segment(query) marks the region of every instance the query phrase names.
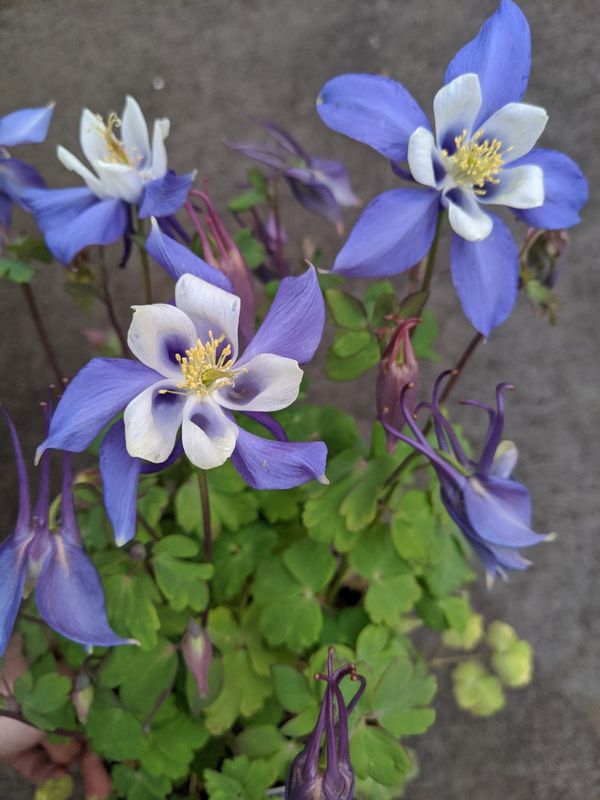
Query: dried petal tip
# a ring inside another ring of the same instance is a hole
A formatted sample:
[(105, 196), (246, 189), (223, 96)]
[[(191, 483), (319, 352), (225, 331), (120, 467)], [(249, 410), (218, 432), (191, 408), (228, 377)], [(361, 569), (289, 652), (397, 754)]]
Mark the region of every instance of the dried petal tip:
[(185, 663), (195, 680), (201, 697), (207, 697), (209, 690), (209, 672), (212, 659), (212, 644), (207, 631), (198, 623), (194, 620), (190, 620), (182, 641), (182, 650)]
[[(350, 760), (348, 718), (360, 699), (366, 685), (364, 677), (356, 674), (355, 665), (345, 665), (333, 671), (334, 648), (328, 650), (327, 674), (316, 673), (315, 680), (323, 680), (327, 684), (323, 698), (320, 713), (314, 729), (305, 747), (296, 757), (292, 763), (287, 778), (285, 796), (286, 800), (354, 800), (354, 774)], [(339, 686), (341, 680), (348, 675), (360, 684), (351, 701), (347, 705)], [(325, 735), (326, 766), (324, 770), (319, 767), (322, 734)]]

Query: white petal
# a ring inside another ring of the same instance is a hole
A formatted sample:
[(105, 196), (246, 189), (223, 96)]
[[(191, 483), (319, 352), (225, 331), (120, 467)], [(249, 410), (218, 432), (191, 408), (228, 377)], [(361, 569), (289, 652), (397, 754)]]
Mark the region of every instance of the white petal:
[(151, 155), (148, 130), (144, 116), (139, 105), (135, 99), (127, 95), (122, 119), (121, 137), (126, 152), (130, 160), (138, 169), (145, 169), (151, 161)]
[(174, 448), (186, 400), (185, 396), (168, 392), (161, 393), (161, 390), (169, 389), (177, 391), (176, 386), (171, 379), (158, 382), (142, 392), (129, 403), (124, 412), (124, 418), (126, 446), (129, 455), (155, 463), (160, 463), (166, 460)]
[(134, 306), (134, 314), (128, 333), (128, 344), (133, 354), (144, 364), (165, 376), (182, 380), (181, 370), (175, 358), (176, 353), (184, 355), (185, 351), (194, 347), (198, 339), (193, 323), (182, 310), (167, 304), (153, 304), (142, 306)]
[(240, 309), (240, 298), (191, 274), (185, 274), (176, 282), (175, 295), (176, 306), (183, 311), (193, 322), (196, 328), (198, 338), (203, 342), (208, 341), (208, 332), (212, 331), (215, 338), (225, 335), (226, 342), (230, 344), (232, 349), (232, 358), (236, 358), (238, 341), (238, 329)]
[(492, 220), (480, 206), (472, 192), (456, 189), (443, 196), (442, 201), (447, 205), (449, 222), (453, 230), (461, 237), (468, 241), (480, 241), (484, 239), (491, 233), (493, 226)]
[(76, 173), (83, 179), (90, 190), (99, 197), (104, 199), (108, 196), (103, 187), (101, 182), (98, 177), (93, 174), (80, 160), (64, 147), (58, 145), (57, 150), (57, 156), (60, 161), (67, 169)]
[(408, 153), (407, 157), (409, 168), (414, 179), (419, 183), (435, 188), (437, 185), (434, 169), (434, 160), (438, 152), (433, 135), (430, 131), (423, 127), (419, 127), (412, 134), (409, 139), (408, 146)]
[(170, 121), (164, 117), (163, 119), (155, 120), (154, 124), (152, 144), (152, 157), (150, 171), (152, 179), (157, 179), (163, 177), (167, 170), (167, 154), (164, 142), (164, 139), (168, 136), (170, 128)]
[(105, 194), (113, 197), (118, 198), (130, 203), (135, 203), (139, 201), (141, 196), (143, 184), (139, 173), (134, 167), (118, 163), (111, 163), (100, 161), (94, 161), (93, 165), (101, 181)]
[(484, 133), (483, 138), (499, 140), (502, 144), (503, 159), (505, 163), (509, 163), (528, 153), (534, 146), (546, 126), (548, 116), (544, 108), (522, 103), (509, 103), (500, 109), (482, 125)]
[(479, 202), (483, 203), (498, 204), (520, 209), (535, 208), (544, 204), (544, 181), (542, 169), (536, 165), (524, 165), (502, 170), (500, 177), (500, 183), (489, 188), (486, 194), (479, 197)]
[(467, 73), (457, 77), (438, 91), (434, 99), (433, 106), (437, 141), (440, 148), (447, 147), (447, 137), (453, 139), (465, 130), (470, 134), (474, 123), (482, 104), (481, 88), (478, 76), (473, 73)]
[(80, 143), (82, 151), (89, 162), (92, 164), (96, 161), (106, 158), (107, 152), (107, 145), (105, 137), (106, 131), (106, 127), (102, 119), (85, 107), (82, 113), (80, 124)]
[(202, 399), (195, 397), (190, 397), (187, 401), (183, 412), (182, 442), (185, 453), (193, 464), (202, 469), (209, 469), (220, 466), (231, 456), (236, 444), (238, 433), (238, 426), (226, 416), (216, 403), (208, 397)]
[(234, 386), (224, 388), (213, 395), (219, 404), (227, 408), (248, 411), (273, 411), (285, 408), (296, 400), (303, 374), (295, 360), (277, 355), (264, 353), (256, 356), (245, 363), (241, 360), (238, 365), (246, 371), (236, 377)]

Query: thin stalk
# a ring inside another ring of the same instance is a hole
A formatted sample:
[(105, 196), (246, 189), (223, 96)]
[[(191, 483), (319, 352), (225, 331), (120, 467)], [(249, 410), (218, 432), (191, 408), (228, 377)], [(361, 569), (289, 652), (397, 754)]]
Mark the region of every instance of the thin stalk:
[(200, 492), (202, 509), (202, 515), (204, 538), (204, 557), (206, 562), (212, 562), (212, 537), (211, 518), (210, 503), (206, 472), (203, 470), (198, 470), (198, 483)]
[(139, 252), (143, 278), (144, 296), (145, 304), (152, 304), (152, 289), (150, 268), (148, 256), (147, 252), (139, 237), (145, 235), (145, 229), (144, 220), (140, 220), (132, 206), (132, 225), (136, 238), (136, 242)]
[(420, 316), (422, 313), (428, 300), (436, 263), (442, 226), (445, 218), (445, 212), (441, 211), (438, 215), (434, 237), (431, 247), (428, 254), (423, 279), (421, 284), (420, 291), (426, 293), (423, 298), (419, 307), (414, 316)]
[[(30, 727), (37, 729), (36, 725), (29, 721), (19, 713), (4, 709), (0, 710), (0, 716), (20, 722)], [(69, 729), (61, 728), (60, 727), (52, 730), (53, 734), (58, 736), (67, 737), (82, 741), (84, 740), (84, 736), (82, 732)]]
[(58, 387), (61, 387), (65, 374), (59, 365), (57, 357), (52, 346), (50, 338), (44, 324), (43, 319), (36, 301), (32, 288), (29, 284), (21, 284), (22, 289), (28, 308), (29, 312), (34, 324), (50, 365), (56, 377)]
[(102, 249), (101, 266), (101, 270), (103, 301), (106, 308), (109, 319), (120, 343), (123, 356), (128, 356), (128, 350), (127, 339), (117, 317), (110, 291), (108, 272), (105, 265), (103, 257), (103, 251)]
[[(446, 401), (473, 354), (484, 339), (483, 335), (479, 332), (474, 335), (461, 355), (454, 368), (452, 374), (440, 396), (440, 405)], [(418, 451), (413, 450), (398, 466), (388, 477), (383, 485), (383, 490), (388, 489), (380, 501), (382, 507), (388, 502), (391, 495), (400, 476), (406, 469), (419, 455)], [(426, 436), (432, 428), (431, 418), (425, 426), (422, 433)]]

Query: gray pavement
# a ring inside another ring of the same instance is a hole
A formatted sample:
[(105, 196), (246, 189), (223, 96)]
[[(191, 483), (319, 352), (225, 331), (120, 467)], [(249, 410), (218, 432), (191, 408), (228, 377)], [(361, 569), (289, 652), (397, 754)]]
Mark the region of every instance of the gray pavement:
[[(536, 674), (533, 686), (512, 694), (507, 708), (491, 721), (472, 720), (455, 709), (443, 677), (437, 728), (417, 743), (423, 777), (406, 793), (410, 800), (480, 800), (600, 800), (600, 631), (598, 487), (600, 461), (596, 430), (600, 416), (598, 355), (600, 282), (596, 182), (600, 175), (598, 151), (600, 28), (595, 0), (522, 0), (533, 30), (534, 64), (527, 100), (545, 106), (551, 115), (544, 145), (563, 149), (577, 159), (590, 179), (592, 195), (582, 226), (574, 232), (570, 259), (560, 286), (563, 308), (556, 329), (534, 319), (524, 302), (479, 354), (458, 394), (489, 397), (497, 380), (511, 380), (520, 390), (509, 402), (507, 431), (522, 451), (518, 475), (532, 490), (537, 528), (560, 532), (556, 542), (535, 550), (535, 568), (488, 593), (478, 589), (476, 601), (485, 614), (507, 619), (536, 647)], [(120, 108), (127, 91), (137, 97), (148, 116), (170, 116), (173, 128), (168, 143), (172, 165), (181, 170), (197, 167), (218, 200), (230, 196), (232, 184), (243, 176), (245, 163), (220, 145), (220, 137), (246, 137), (254, 117), (275, 119), (290, 128), (309, 149), (344, 159), (364, 200), (394, 184), (383, 158), (323, 128), (312, 106), (322, 82), (343, 71), (383, 71), (403, 81), (428, 110), (449, 59), (496, 5), (492, 0), (345, 0), (171, 0), (167, 4), (156, 0), (0, 0), (0, 113), (55, 98), (58, 107), (47, 146), (22, 152), (42, 169), (51, 186), (71, 181), (52, 154), (57, 141), (77, 150), (79, 110), (85, 104), (100, 112)], [(39, 440), (42, 425), (34, 409), (50, 376), (15, 288), (3, 286), (0, 298), (1, 392), (31, 450)], [(35, 288), (67, 373), (72, 375), (90, 355), (80, 332), (83, 316), (62, 290), (63, 273), (57, 266), (46, 269)], [(440, 315), (441, 351), (452, 361), (471, 335), (448, 281), (444, 254), (432, 302)], [(325, 386), (315, 379), (314, 398), (334, 398), (364, 421), (372, 416), (372, 379), (362, 380), (349, 406), (347, 386)], [(290, 238), (297, 244), (304, 228), (333, 255), (338, 243), (327, 226), (291, 206)], [(6, 435), (0, 441), (3, 528), (8, 532), (14, 512), (14, 474)], [(112, 272), (120, 315), (127, 321), (127, 307), (136, 300), (137, 265), (133, 262), (124, 273)], [(30, 798), (31, 789), (0, 773), (0, 798)], [(165, 84), (161, 91), (152, 87), (156, 76)], [(87, 327), (103, 324), (97, 313)]]

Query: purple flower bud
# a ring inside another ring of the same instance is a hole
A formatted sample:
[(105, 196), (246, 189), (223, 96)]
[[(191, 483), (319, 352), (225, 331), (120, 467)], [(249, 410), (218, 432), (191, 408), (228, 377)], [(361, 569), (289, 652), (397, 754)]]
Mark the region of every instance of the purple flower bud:
[[(327, 674), (317, 674), (314, 679), (326, 681), (326, 687), (319, 716), (314, 729), (305, 747), (296, 757), (291, 764), (286, 783), (285, 800), (354, 800), (354, 774), (350, 760), (348, 721), (348, 717), (359, 701), (366, 685), (365, 678), (357, 674), (353, 665), (346, 665), (333, 671), (334, 648), (329, 648), (327, 664)], [(348, 674), (353, 681), (359, 681), (359, 687), (351, 701), (347, 705), (339, 686), (341, 680)], [(324, 771), (319, 767), (321, 740), (324, 733), (325, 738), (326, 765)]]
[(194, 620), (189, 620), (182, 642), (182, 652), (187, 667), (194, 677), (201, 697), (207, 697), (209, 689), (208, 679), (210, 666), (212, 661), (212, 644), (207, 631), (198, 623)]
[(204, 259), (207, 263), (224, 273), (231, 283), (233, 290), (241, 299), (240, 330), (247, 343), (252, 337), (254, 332), (256, 305), (253, 283), (249, 269), (235, 241), (228, 231), (217, 212), (212, 200), (206, 192), (192, 190), (191, 194), (199, 198), (206, 205), (205, 230), (199, 217), (190, 202), (186, 207), (192, 218), (201, 241)]
[[(406, 422), (400, 398), (403, 387), (410, 383), (414, 388), (419, 382), (419, 366), (411, 343), (411, 332), (420, 321), (417, 317), (400, 321), (387, 347), (379, 365), (376, 392), (377, 416), (384, 425), (388, 425), (397, 430), (401, 431)], [(397, 440), (396, 436), (386, 427), (386, 434), (388, 449), (392, 450)], [(411, 414), (414, 407), (414, 393), (411, 393), (406, 404)]]

